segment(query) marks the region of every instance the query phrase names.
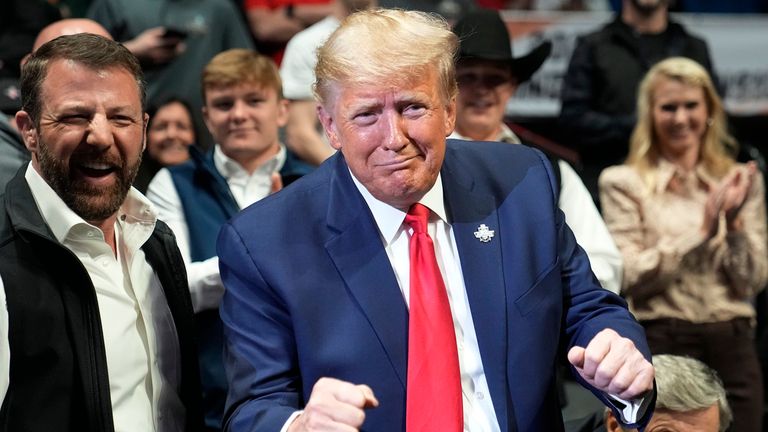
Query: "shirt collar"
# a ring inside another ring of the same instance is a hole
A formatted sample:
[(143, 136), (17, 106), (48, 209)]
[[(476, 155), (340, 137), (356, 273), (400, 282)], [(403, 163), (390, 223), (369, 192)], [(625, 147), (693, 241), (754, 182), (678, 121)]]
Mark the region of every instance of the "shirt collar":
[[(685, 177), (686, 173), (675, 164), (662, 157), (658, 157), (656, 170), (657, 168), (658, 181), (656, 184), (656, 193), (662, 193), (669, 188), (669, 184), (675, 176)], [(714, 187), (718, 183), (718, 179), (713, 176), (705, 169), (704, 165), (699, 163), (695, 167), (692, 174), (696, 176), (696, 178), (705, 184), (710, 188)]]
[[(93, 226), (84, 220), (65, 204), (61, 198), (32, 166), (30, 162), (25, 173), (25, 177), (42, 216), (59, 242), (63, 243), (73, 229), (78, 226)], [(149, 225), (154, 226), (157, 219), (157, 215), (149, 200), (131, 186), (124, 202), (118, 210), (118, 219), (119, 223)]]
[[(496, 141), (507, 143), (516, 144), (520, 144), (521, 140), (514, 133), (506, 124), (502, 124), (501, 129), (497, 137), (496, 136)], [(463, 136), (455, 130), (454, 130), (449, 138), (468, 140), (468, 138)]]
[[(401, 227), (407, 214), (401, 210), (379, 200), (374, 197), (356, 178), (350, 170), (350, 173), (355, 185), (362, 195), (372, 213), (380, 233), (386, 244), (391, 243)], [(438, 218), (447, 223), (448, 221), (446, 214), (443, 196), (443, 187), (440, 173), (439, 172), (434, 185), (418, 202), (428, 207)]]
[[(237, 162), (233, 159), (229, 157), (222, 151), (220, 146), (217, 143), (214, 147), (214, 154), (213, 156), (215, 168), (225, 179), (229, 179), (233, 177), (250, 177), (251, 175)], [(284, 146), (280, 143), (279, 150), (276, 155), (266, 161), (255, 170), (253, 174), (262, 173), (269, 173), (276, 172), (282, 169), (287, 157), (287, 152)]]

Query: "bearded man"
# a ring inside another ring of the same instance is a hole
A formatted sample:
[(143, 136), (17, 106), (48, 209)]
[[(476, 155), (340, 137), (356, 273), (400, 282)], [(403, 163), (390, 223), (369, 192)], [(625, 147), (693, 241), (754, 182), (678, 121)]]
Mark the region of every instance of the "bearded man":
[(124, 46), (92, 33), (55, 38), (35, 51), (22, 69), (22, 109), (15, 118), (25, 144), (32, 156), (31, 163), (9, 182), (0, 203), (0, 267), (7, 303), (10, 368), (0, 373), (9, 376), (9, 386), (0, 411), (0, 429), (32, 431), (196, 431), (202, 428), (196, 347), (192, 334), (192, 307), (182, 260), (170, 229), (157, 218), (148, 200), (131, 187), (141, 159), (148, 117), (144, 110), (145, 88), (139, 62)]

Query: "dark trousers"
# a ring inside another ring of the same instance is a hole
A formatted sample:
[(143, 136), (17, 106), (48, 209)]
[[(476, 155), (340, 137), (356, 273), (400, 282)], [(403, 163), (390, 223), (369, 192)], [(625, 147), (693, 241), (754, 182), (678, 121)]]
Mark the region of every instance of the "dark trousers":
[(744, 318), (723, 322), (698, 324), (676, 319), (661, 319), (642, 322), (652, 354), (669, 354), (690, 356), (704, 362), (716, 371), (723, 382), (734, 418), (729, 431), (736, 432), (762, 432), (763, 392), (761, 371), (753, 341), (753, 330), (748, 319)]

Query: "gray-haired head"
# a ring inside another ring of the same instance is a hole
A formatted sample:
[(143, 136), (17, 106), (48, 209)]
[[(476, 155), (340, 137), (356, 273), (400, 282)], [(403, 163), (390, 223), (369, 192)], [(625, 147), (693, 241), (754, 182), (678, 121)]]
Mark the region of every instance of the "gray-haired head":
[(653, 356), (653, 362), (656, 373), (657, 395), (656, 410), (664, 409), (679, 412), (705, 409), (717, 404), (719, 412), (720, 424), (719, 431), (724, 432), (732, 422), (732, 413), (726, 398), (726, 393), (721, 380), (713, 369), (698, 360), (689, 357), (661, 354)]

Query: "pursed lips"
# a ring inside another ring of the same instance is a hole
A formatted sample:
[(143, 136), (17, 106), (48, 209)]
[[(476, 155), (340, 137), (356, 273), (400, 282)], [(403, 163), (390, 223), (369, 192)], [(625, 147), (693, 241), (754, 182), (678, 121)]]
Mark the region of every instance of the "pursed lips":
[(402, 168), (413, 160), (421, 155), (416, 154), (412, 154), (414, 155), (402, 156), (381, 162), (376, 162), (375, 166), (383, 168), (398, 169)]

